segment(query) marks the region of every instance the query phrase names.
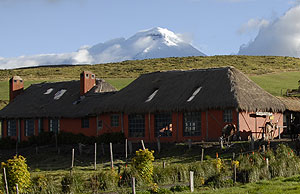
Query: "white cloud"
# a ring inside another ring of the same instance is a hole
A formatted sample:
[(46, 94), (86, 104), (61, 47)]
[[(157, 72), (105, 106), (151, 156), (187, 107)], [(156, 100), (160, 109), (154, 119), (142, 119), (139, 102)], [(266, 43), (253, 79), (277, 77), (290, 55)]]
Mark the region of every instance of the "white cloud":
[(267, 27), (269, 25), (269, 21), (265, 19), (256, 19), (258, 18), (254, 19), (253, 18), (251, 19), (247, 22), (248, 23), (242, 25), (238, 31), (238, 34), (243, 34), (254, 31), (258, 30), (263, 27)]
[(263, 28), (261, 28), (258, 34), (254, 40), (250, 42), (246, 45), (241, 46), (238, 54), (245, 55), (266, 55), (283, 56), (287, 56), (300, 57), (300, 5), (294, 7), (289, 10), (282, 16), (267, 26)]

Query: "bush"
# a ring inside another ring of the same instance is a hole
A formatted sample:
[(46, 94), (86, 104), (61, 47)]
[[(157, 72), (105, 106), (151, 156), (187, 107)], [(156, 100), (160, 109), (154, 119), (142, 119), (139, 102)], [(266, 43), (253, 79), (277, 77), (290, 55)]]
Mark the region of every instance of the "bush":
[(104, 191), (113, 189), (117, 187), (118, 185), (119, 178), (117, 172), (113, 170), (109, 169), (110, 170), (103, 170), (99, 173), (98, 174), (94, 174), (90, 179), (91, 183), (91, 189), (95, 191), (100, 190)]
[(153, 181), (153, 165), (154, 157), (153, 155), (154, 151), (149, 151), (148, 149), (142, 150), (141, 149), (138, 151), (136, 151), (136, 155), (132, 160), (132, 164), (134, 168), (135, 168), (142, 179), (147, 183), (152, 183)]
[(48, 181), (46, 177), (42, 175), (39, 175), (32, 178), (32, 187), (33, 191), (37, 192), (41, 192), (43, 189), (44, 191), (47, 186)]
[(105, 144), (111, 143), (115, 144), (116, 143), (124, 143), (125, 141), (125, 137), (124, 133), (120, 132), (115, 132), (113, 133), (106, 133), (99, 135), (101, 136), (96, 137), (96, 142), (99, 143), (107, 143)]
[(9, 192), (11, 193), (15, 193), (16, 189), (16, 184), (18, 184), (19, 193), (26, 193), (30, 192), (31, 188), (31, 183), (30, 174), (27, 167), (26, 160), (23, 156), (19, 155), (20, 156), (15, 156), (11, 159), (7, 160), (7, 164), (3, 162), (1, 166), (6, 169), (7, 180), (9, 188)]

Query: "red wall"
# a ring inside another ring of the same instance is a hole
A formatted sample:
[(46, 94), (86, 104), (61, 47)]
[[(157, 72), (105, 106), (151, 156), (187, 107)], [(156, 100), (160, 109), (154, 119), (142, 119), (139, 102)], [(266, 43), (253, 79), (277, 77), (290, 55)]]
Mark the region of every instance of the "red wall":
[[(60, 120), (60, 131), (71, 132), (77, 134), (81, 133), (87, 136), (97, 136), (104, 133), (121, 132), (123, 131), (126, 137), (131, 141), (139, 141), (142, 139), (146, 142), (157, 142), (154, 132), (154, 114), (145, 114), (145, 136), (137, 138), (128, 137), (128, 115), (119, 113), (119, 126), (115, 127), (111, 127), (111, 115), (117, 113), (112, 113), (110, 114), (103, 114), (96, 117), (89, 117), (89, 128), (81, 128), (81, 118), (74, 119), (62, 118)], [(201, 136), (183, 136), (183, 113), (172, 113), (172, 137), (160, 137), (160, 142), (184, 142), (190, 139), (193, 141), (218, 141), (220, 136), (222, 135), (222, 129), (227, 123), (223, 122), (223, 111), (217, 110), (209, 110), (201, 113)], [(246, 140), (250, 134), (253, 133), (255, 138), (261, 138), (261, 133), (257, 133), (264, 124), (266, 122), (270, 121), (269, 117), (265, 118), (255, 118), (249, 116), (253, 113), (242, 112), (238, 113), (234, 110), (232, 110), (232, 123), (239, 127), (240, 135)], [(283, 126), (283, 115), (280, 113), (274, 113), (274, 122), (278, 120), (278, 126)], [(22, 119), (20, 123), (21, 125), (21, 140), (26, 140), (29, 138), (24, 136), (24, 125), (25, 121)], [(44, 131), (49, 131), (48, 119), (44, 118), (43, 121)], [(7, 121), (3, 121), (3, 132), (5, 138), (7, 135)], [(38, 118), (35, 121), (35, 135), (38, 135)], [(101, 129), (97, 128), (97, 122), (101, 119), (103, 127)], [(17, 129), (17, 136), (12, 138), (17, 138), (19, 130)], [(278, 129), (274, 136), (278, 136)], [(18, 120), (17, 122), (17, 128), (18, 128)]]

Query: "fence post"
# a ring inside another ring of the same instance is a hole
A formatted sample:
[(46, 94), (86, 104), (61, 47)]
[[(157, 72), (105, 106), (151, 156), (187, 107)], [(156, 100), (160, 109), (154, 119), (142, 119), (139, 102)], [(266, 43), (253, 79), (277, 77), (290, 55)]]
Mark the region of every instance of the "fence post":
[(263, 149), (263, 152), (265, 152), (265, 145), (262, 145)]
[(128, 151), (128, 141), (126, 138), (125, 143), (125, 155), (126, 165), (127, 167), (127, 163)]
[(237, 172), (236, 167), (236, 163), (234, 163), (234, 183), (236, 183), (236, 176)]
[(266, 158), (266, 162), (267, 170), (269, 170), (269, 160), (270, 159)]
[(194, 172), (192, 171), (190, 171), (190, 191), (193, 192), (194, 192)]
[(96, 170), (97, 166), (96, 168), (97, 160), (96, 162), (97, 158), (97, 143), (95, 143), (94, 154), (94, 170)]
[(201, 162), (203, 162), (204, 156), (204, 148), (202, 148), (201, 158)]
[(4, 180), (5, 185), (6, 193), (9, 194), (8, 185), (7, 181), (6, 172), (5, 168), (3, 168)]
[(73, 169), (74, 165), (74, 153), (75, 155), (74, 151), (74, 147), (72, 150), (72, 156), (71, 169)]
[(235, 157), (235, 153), (233, 151), (233, 157), (232, 155), (234, 161)]
[(161, 149), (160, 138), (158, 137), (159, 138), (155, 138), (157, 139), (157, 143), (158, 153), (160, 153)]
[(166, 164), (164, 160), (163, 163), (163, 169), (165, 169)]
[(16, 194), (19, 194), (18, 184), (16, 182)]
[(110, 151), (111, 165), (111, 169), (113, 169), (113, 152), (112, 143), (110, 143)]
[(38, 146), (36, 146), (36, 155), (38, 155)]
[(188, 146), (190, 150), (192, 146), (192, 140), (190, 139), (188, 139)]
[(145, 148), (144, 141), (142, 139), (141, 142), (143, 150), (145, 150)]
[(135, 185), (135, 177), (132, 177), (132, 194), (136, 194)]

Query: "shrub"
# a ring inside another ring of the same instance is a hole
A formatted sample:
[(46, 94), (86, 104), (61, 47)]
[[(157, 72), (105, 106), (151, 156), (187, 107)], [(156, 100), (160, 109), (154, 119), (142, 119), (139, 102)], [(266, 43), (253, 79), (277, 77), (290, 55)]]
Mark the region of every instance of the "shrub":
[(12, 159), (7, 160), (7, 163), (2, 163), (1, 167), (6, 169), (7, 180), (9, 188), (10, 193), (15, 193), (16, 189), (16, 184), (18, 184), (19, 193), (26, 193), (30, 191), (31, 183), (30, 174), (27, 167), (26, 160), (23, 156), (19, 155), (20, 156), (15, 155)]
[(91, 183), (92, 183), (91, 188), (92, 186), (92, 190), (100, 190), (104, 191), (108, 190), (113, 189), (118, 186), (118, 182), (119, 178), (117, 173), (115, 172), (117, 171), (112, 170), (108, 169), (110, 170), (103, 170), (99, 173), (98, 174), (94, 174), (90, 179)]
[(142, 179), (147, 183), (152, 183), (153, 181), (153, 165), (154, 157), (153, 155), (154, 151), (149, 151), (148, 149), (142, 150), (141, 149), (138, 151), (136, 151), (136, 155), (132, 160), (132, 164), (134, 168), (135, 168)]
[(43, 189), (44, 191), (47, 186), (48, 181), (46, 177), (42, 175), (38, 175), (32, 178), (32, 187), (33, 191), (37, 192), (41, 192)]

